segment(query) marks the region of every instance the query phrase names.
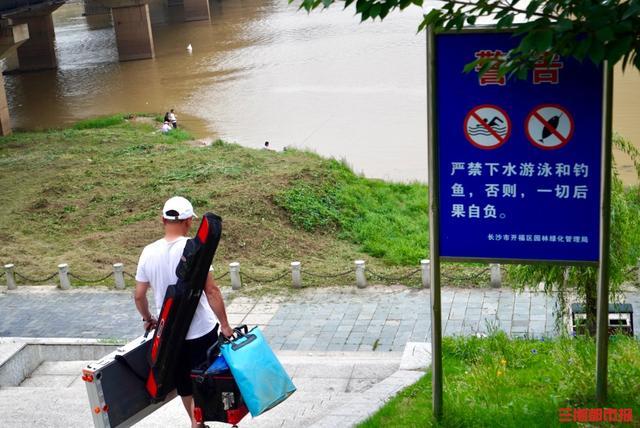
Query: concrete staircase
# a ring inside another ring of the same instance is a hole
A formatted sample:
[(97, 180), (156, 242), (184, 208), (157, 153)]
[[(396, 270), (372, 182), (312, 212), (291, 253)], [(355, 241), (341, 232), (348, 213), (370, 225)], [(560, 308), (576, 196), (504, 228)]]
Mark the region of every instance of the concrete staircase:
[[(400, 353), (348, 352), (319, 353), (279, 352), (279, 358), (291, 376), (298, 389), (289, 399), (274, 409), (255, 419), (247, 416), (239, 426), (244, 427), (308, 427), (318, 422), (347, 403), (366, 399), (365, 392), (397, 372), (401, 357)], [(50, 427), (87, 427), (93, 425), (84, 384), (80, 377), (81, 370), (88, 361), (44, 361), (18, 386), (0, 388), (0, 419), (3, 427), (43, 426)], [(178, 398), (137, 424), (140, 427), (188, 426), (185, 412)], [(225, 424), (207, 423), (212, 427), (229, 427)]]

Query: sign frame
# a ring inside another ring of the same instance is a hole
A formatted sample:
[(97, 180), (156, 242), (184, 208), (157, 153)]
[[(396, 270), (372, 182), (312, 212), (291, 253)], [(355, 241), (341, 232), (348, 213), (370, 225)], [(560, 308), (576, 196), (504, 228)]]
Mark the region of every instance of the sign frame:
[(428, 145), (429, 191), (430, 273), (430, 295), (432, 340), (431, 344), (432, 358), (432, 415), (438, 420), (442, 419), (443, 409), (442, 328), (441, 305), (441, 261), (456, 262), (483, 262), (513, 264), (551, 264), (569, 266), (598, 266), (596, 354), (596, 400), (603, 405), (607, 398), (608, 345), (608, 317), (611, 197), (612, 137), (613, 65), (607, 61), (603, 61), (602, 76), (602, 125), (600, 166), (599, 253), (599, 261), (572, 261), (529, 259), (474, 258), (460, 257), (440, 257), (440, 160), (438, 142), (437, 70), (436, 65), (436, 37), (441, 34), (453, 34), (512, 33), (512, 30), (498, 30), (493, 26), (472, 27), (454, 31), (436, 32), (431, 25), (426, 27), (427, 113), (428, 127), (427, 131)]

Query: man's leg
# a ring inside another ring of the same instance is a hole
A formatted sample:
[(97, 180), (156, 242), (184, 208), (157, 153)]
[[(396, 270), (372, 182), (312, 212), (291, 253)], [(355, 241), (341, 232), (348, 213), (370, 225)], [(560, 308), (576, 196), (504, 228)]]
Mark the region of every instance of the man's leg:
[(188, 396), (181, 396), (182, 401), (185, 408), (190, 418), (192, 428), (200, 428), (204, 425), (196, 422), (193, 413), (193, 405), (194, 403), (192, 394)]

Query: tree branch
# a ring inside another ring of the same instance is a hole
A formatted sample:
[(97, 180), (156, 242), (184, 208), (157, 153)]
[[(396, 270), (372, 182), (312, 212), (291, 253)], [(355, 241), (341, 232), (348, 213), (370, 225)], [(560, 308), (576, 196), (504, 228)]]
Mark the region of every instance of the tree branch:
[[(527, 15), (527, 11), (523, 9), (517, 8), (508, 4), (503, 4), (503, 0), (499, 0), (497, 6), (499, 8), (503, 10), (508, 10), (515, 13)], [(447, 0), (448, 4), (449, 3), (455, 4), (463, 6), (469, 6), (475, 9), (482, 8), (478, 4), (478, 2), (474, 2), (459, 0)], [(556, 20), (559, 18), (555, 15), (551, 15), (540, 12), (533, 12), (531, 15), (546, 18)]]

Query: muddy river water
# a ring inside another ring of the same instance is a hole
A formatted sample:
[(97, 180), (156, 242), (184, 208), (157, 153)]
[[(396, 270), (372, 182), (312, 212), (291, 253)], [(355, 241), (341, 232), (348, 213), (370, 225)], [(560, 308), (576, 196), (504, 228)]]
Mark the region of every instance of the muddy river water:
[[(356, 170), (368, 176), (405, 181), (427, 179), (426, 127), (425, 38), (423, 33), (415, 34), (421, 15), (420, 9), (410, 9), (389, 17), (382, 23), (360, 23), (353, 13), (337, 7), (308, 15), (283, 0), (211, 0), (212, 22), (182, 22), (181, 6), (167, 8), (165, 0), (150, 0), (156, 59), (118, 63), (113, 29), (109, 17), (83, 17), (83, 4), (67, 4), (54, 13), (56, 44), (59, 66), (58, 70), (5, 76), (7, 91), (14, 126), (25, 130), (61, 126), (86, 117), (122, 112), (162, 112), (174, 107), (181, 123), (199, 137), (221, 138), (251, 147), (261, 147), (267, 139), (275, 149), (291, 146), (311, 149), (323, 155), (346, 159)], [(640, 75), (634, 71), (616, 79), (615, 129), (640, 143)], [(627, 181), (632, 177), (627, 159), (621, 159)], [(194, 49), (190, 54), (186, 48), (190, 43)]]

